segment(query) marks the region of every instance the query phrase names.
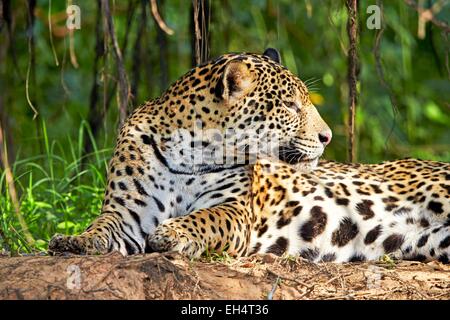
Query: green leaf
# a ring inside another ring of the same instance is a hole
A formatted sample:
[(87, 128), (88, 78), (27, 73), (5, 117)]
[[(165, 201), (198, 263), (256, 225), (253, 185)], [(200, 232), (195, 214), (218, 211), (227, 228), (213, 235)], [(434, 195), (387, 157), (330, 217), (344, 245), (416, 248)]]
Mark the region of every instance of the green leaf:
[(57, 229), (62, 230), (63, 230), (75, 227), (75, 224), (73, 222), (69, 221), (66, 221), (62, 222), (57, 225)]
[(41, 239), (37, 239), (39, 240), (36, 240), (34, 244), (35, 244), (35, 247), (41, 250), (47, 250), (47, 242)]
[(432, 121), (444, 124), (448, 124), (449, 122), (449, 117), (445, 114), (442, 111), (434, 102), (428, 102), (424, 109), (425, 116)]

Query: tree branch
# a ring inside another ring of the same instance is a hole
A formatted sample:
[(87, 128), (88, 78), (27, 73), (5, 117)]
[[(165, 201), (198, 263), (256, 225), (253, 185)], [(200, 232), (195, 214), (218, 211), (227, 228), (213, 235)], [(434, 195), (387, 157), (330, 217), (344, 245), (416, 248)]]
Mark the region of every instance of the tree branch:
[(150, 0), (151, 11), (153, 16), (159, 27), (162, 30), (167, 34), (169, 35), (173, 35), (174, 33), (174, 31), (170, 28), (167, 25), (162, 19), (158, 11), (157, 3), (156, 0)]
[[(101, 0), (97, 0), (97, 16), (95, 26), (95, 33), (96, 37), (95, 48), (95, 54), (93, 66), (93, 81), (90, 96), (89, 106), (88, 121), (89, 126), (92, 132), (92, 136), (95, 138), (99, 129), (103, 116), (102, 112), (97, 108), (98, 101), (99, 95), (99, 84), (97, 79), (98, 75), (99, 63), (100, 59), (104, 56), (104, 39), (101, 21), (102, 21), (101, 6)], [(93, 142), (87, 134), (84, 142), (84, 153), (89, 154), (93, 149)]]
[(348, 137), (349, 141), (348, 150), (348, 160), (354, 163), (355, 159), (355, 123), (357, 100), (357, 85), (359, 69), (358, 68), (358, 54), (357, 49), (358, 37), (357, 0), (346, 0), (346, 5), (348, 14), (347, 29), (349, 39), (348, 60), (348, 75), (349, 97), (349, 108)]
[(29, 105), (33, 112), (33, 121), (39, 114), (39, 113), (34, 105), (30, 96), (29, 90), (30, 76), (32, 77), (32, 83), (35, 88), (35, 52), (34, 29), (34, 21), (35, 23), (34, 11), (36, 4), (36, 0), (27, 1), (27, 26), (28, 50), (29, 58), (27, 70), (25, 88), (27, 101)]
[[(129, 4), (127, 12), (127, 20), (125, 32), (125, 36), (123, 40), (122, 47), (122, 55), (124, 61), (127, 53), (128, 39), (129, 33), (133, 19), (132, 18), (134, 14), (135, 7), (134, 5), (134, 1), (130, 1)], [(118, 82), (114, 82), (110, 91), (107, 96), (105, 92), (104, 104), (104, 108), (103, 109), (101, 118), (104, 118), (109, 109), (112, 100), (116, 91), (117, 83)], [(131, 94), (130, 92), (130, 96), (131, 98)]]
[(209, 36), (210, 14), (210, 5), (207, 0), (192, 0), (191, 13), (191, 36), (192, 64), (193, 66), (198, 65), (207, 61), (209, 54)]
[(447, 23), (447, 22), (437, 19), (434, 15), (438, 12), (439, 12), (445, 2), (446, 1), (439, 1), (434, 4), (431, 8), (427, 9), (425, 9), (421, 7), (413, 0), (404, 0), (405, 3), (409, 6), (417, 11), (419, 15), (419, 19), (423, 19), (425, 22), (429, 21), (433, 23), (435, 25), (440, 28), (442, 28), (445, 33), (449, 33), (450, 31), (450, 27)]
[(109, 0), (102, 0), (102, 5), (107, 31), (113, 47), (113, 51), (116, 62), (117, 71), (118, 73), (119, 95), (119, 127), (121, 127), (125, 120), (127, 116), (127, 112), (130, 93), (130, 89), (128, 80), (125, 69), (122, 55), (115, 33), (114, 26), (109, 4)]

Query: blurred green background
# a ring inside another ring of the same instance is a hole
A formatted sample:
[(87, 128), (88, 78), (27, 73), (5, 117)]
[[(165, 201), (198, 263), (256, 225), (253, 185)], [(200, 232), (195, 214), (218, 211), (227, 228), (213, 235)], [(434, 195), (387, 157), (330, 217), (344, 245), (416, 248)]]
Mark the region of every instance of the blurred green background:
[[(101, 205), (107, 162), (112, 153), (118, 124), (117, 74), (112, 48), (104, 45), (106, 51), (96, 61), (96, 24), (98, 20), (98, 1), (70, 1), (81, 8), (81, 29), (74, 31), (72, 38), (65, 26), (65, 11), (69, 1), (51, 1), (46, 0), (30, 1), (2, 1), (3, 18), (0, 22), (0, 116), (20, 204), (20, 210), (35, 241), (24, 241), (23, 226), (18, 223), (10, 196), (3, 168), (0, 172), (0, 245), (5, 251), (22, 252), (45, 249), (48, 240), (54, 232), (73, 233), (81, 232), (98, 213)], [(408, 157), (450, 161), (450, 80), (448, 34), (428, 21), (424, 26), (422, 37), (418, 36), (418, 12), (401, 0), (378, 2), (383, 4), (383, 32), (380, 38), (378, 51), (385, 84), (380, 79), (374, 49), (379, 30), (371, 30), (365, 25), (368, 18), (367, 7), (377, 1), (359, 1), (359, 45), (360, 69), (358, 86), (359, 98), (356, 118), (357, 162), (371, 162)], [(347, 153), (346, 126), (348, 113), (347, 56), (347, 12), (343, 1), (323, 0), (257, 0), (245, 1), (208, 1), (210, 16), (209, 40), (210, 58), (229, 52), (261, 52), (267, 47), (275, 47), (281, 52), (283, 63), (303, 80), (311, 82), (312, 98), (322, 116), (332, 129), (335, 136), (324, 157), (345, 162)], [(110, 1), (118, 42), (123, 54), (128, 77), (135, 89), (134, 106), (157, 96), (192, 67), (192, 2), (183, 0), (158, 1), (158, 8), (164, 20), (175, 34), (167, 35), (159, 29), (150, 11), (149, 1), (134, 0), (122, 1)], [(447, 23), (450, 19), (449, 1), (421, 1), (428, 9), (437, 3), (441, 9), (434, 14), (436, 19)], [(27, 82), (30, 101), (40, 114), (35, 119), (27, 100)], [(97, 85), (97, 99), (93, 109), (92, 92), (94, 80)], [(99, 126), (92, 132), (87, 124), (95, 118)], [(31, 18), (26, 12), (34, 2), (34, 14)], [(9, 14), (5, 16), (7, 2), (10, 6)]]

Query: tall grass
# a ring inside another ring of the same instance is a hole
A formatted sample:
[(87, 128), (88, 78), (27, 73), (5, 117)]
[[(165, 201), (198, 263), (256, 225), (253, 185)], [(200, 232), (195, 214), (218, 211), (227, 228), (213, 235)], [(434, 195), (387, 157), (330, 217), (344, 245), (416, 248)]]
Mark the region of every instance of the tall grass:
[[(52, 140), (48, 137), (45, 123), (43, 123), (42, 138), (46, 153), (23, 159), (19, 156), (11, 166), (15, 180), (15, 185), (20, 197), (20, 210), (32, 235), (37, 240), (32, 247), (24, 239), (23, 231), (14, 213), (14, 208), (9, 195), (4, 171), (0, 171), (0, 248), (13, 254), (22, 253), (31, 253), (46, 250), (48, 241), (55, 232), (74, 234), (82, 232), (95, 216), (99, 214), (103, 197), (107, 165), (112, 152), (112, 148), (98, 149), (90, 131), (84, 121), (78, 131), (78, 135), (76, 139), (67, 136), (57, 140)], [(83, 155), (83, 143), (86, 133), (94, 145), (92, 154)]]

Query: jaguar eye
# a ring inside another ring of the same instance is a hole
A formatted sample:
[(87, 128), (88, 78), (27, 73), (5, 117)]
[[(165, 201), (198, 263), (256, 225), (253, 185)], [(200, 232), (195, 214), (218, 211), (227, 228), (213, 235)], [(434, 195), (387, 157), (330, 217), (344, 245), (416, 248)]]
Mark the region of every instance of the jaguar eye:
[(293, 101), (285, 101), (283, 102), (286, 107), (296, 112), (299, 112), (300, 110), (300, 109), (297, 103)]

